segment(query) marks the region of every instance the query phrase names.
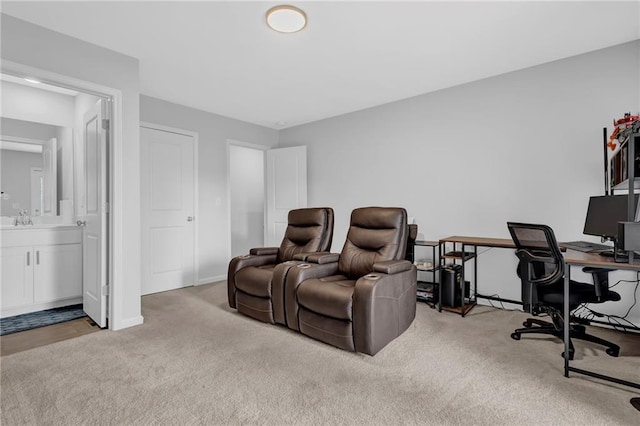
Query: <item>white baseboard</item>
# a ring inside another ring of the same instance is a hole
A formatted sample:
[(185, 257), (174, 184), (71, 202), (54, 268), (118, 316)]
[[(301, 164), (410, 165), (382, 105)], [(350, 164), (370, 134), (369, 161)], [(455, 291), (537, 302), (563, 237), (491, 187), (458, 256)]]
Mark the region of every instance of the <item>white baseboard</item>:
[(113, 325), (109, 328), (114, 331), (115, 331), (135, 326), (143, 324), (144, 320), (143, 316), (139, 315), (141, 316), (136, 317), (128, 318), (121, 320), (116, 323), (112, 324)]
[(215, 276), (204, 278), (199, 279), (197, 284), (195, 285), (201, 285), (208, 284), (221, 281), (226, 281), (227, 279), (227, 275), (222, 275), (218, 276)]

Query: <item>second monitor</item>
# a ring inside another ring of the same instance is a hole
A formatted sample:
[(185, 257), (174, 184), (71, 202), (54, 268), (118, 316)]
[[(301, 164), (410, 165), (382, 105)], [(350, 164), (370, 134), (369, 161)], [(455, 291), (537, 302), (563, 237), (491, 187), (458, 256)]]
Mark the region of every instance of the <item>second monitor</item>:
[[(612, 195), (608, 196), (598, 196), (590, 197), (583, 233), (587, 235), (597, 236), (616, 241), (618, 234), (618, 222), (624, 222), (628, 221), (628, 195)], [(637, 212), (638, 195), (634, 195), (634, 212)]]

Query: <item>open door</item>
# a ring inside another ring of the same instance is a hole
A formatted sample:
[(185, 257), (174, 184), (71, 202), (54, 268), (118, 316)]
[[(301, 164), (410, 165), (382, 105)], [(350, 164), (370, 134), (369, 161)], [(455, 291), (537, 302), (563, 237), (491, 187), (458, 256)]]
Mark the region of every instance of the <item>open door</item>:
[(43, 178), (41, 214), (45, 216), (56, 216), (57, 214), (57, 138), (52, 138), (43, 143)]
[(78, 225), (83, 227), (83, 309), (95, 322), (100, 327), (104, 329), (107, 325), (107, 297), (108, 293), (107, 280), (107, 218), (108, 212), (107, 193), (107, 160), (108, 122), (105, 118), (105, 106), (103, 100), (99, 100), (94, 106), (85, 113), (83, 123), (85, 178), (85, 216), (78, 219)]
[(284, 235), (288, 222), (288, 214), (290, 210), (307, 206), (307, 175), (306, 146), (295, 147), (267, 150), (266, 155), (266, 195), (265, 199), (266, 211), (265, 246), (279, 246)]
[(30, 168), (30, 185), (31, 189), (30, 193), (31, 203), (31, 215), (34, 217), (42, 215), (43, 195), (43, 168)]

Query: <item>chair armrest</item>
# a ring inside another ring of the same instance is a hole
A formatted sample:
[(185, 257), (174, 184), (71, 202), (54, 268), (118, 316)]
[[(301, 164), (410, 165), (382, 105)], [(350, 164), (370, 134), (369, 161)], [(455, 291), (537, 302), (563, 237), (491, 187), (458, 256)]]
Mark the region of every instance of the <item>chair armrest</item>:
[(321, 264), (337, 262), (339, 257), (339, 254), (324, 252), (311, 252), (309, 253), (299, 253), (294, 256), (294, 260), (305, 261), (310, 263)]
[(609, 274), (612, 270), (611, 269), (594, 267), (584, 267), (582, 270), (584, 273), (591, 273), (594, 286), (594, 290), (596, 297), (599, 302), (604, 302), (608, 300), (609, 286)]
[[(516, 251), (516, 256), (520, 259), (521, 265), (529, 265), (525, 267), (527, 275), (528, 282), (534, 285), (544, 285), (551, 284), (557, 281), (564, 273), (562, 265), (562, 261), (550, 256), (543, 256), (537, 255), (528, 250), (520, 249)], [(532, 270), (531, 269), (533, 262), (536, 262), (548, 264), (552, 264), (556, 267), (552, 272), (539, 278), (532, 278)], [(522, 280), (522, 272), (519, 267), (518, 274)]]
[(339, 254), (335, 253), (323, 252), (318, 252), (316, 253), (312, 253), (307, 257), (306, 261), (310, 263), (321, 264), (333, 263), (338, 262)]
[(408, 269), (397, 273), (389, 274), (378, 272), (370, 273), (357, 280), (353, 296), (353, 323), (355, 347), (355, 351), (373, 355), (409, 327), (415, 316), (416, 308), (417, 269), (414, 265), (407, 261), (410, 265)]
[(388, 261), (374, 263), (373, 268), (374, 272), (380, 272), (386, 274), (394, 274), (405, 271), (411, 269), (412, 263), (406, 260), (390, 260)]
[(309, 279), (326, 277), (338, 274), (338, 262), (331, 262), (319, 264), (305, 262), (300, 263), (289, 269), (284, 284), (284, 293), (286, 321), (288, 328), (299, 331), (298, 316), (299, 306), (297, 302), (296, 292), (299, 285), (304, 281)]
[(237, 272), (242, 269), (251, 266), (261, 266), (276, 263), (277, 254), (266, 254), (262, 255), (252, 254), (247, 254), (245, 255), (239, 256), (232, 259), (229, 264), (227, 277), (228, 293), (228, 300), (230, 308), (236, 308), (236, 300), (235, 295), (236, 293), (235, 278)]
[(592, 274), (605, 273), (611, 272), (615, 270), (613, 269), (606, 268), (592, 267), (585, 267), (581, 269), (583, 272)]
[(277, 247), (262, 247), (260, 248), (253, 248), (250, 250), (250, 254), (253, 255), (268, 255), (277, 254), (279, 248)]

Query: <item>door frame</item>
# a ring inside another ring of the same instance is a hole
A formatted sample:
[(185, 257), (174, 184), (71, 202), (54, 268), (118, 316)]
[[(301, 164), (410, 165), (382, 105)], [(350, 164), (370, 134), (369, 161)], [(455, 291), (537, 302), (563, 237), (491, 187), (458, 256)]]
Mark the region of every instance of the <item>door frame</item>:
[[(107, 231), (108, 250), (107, 261), (107, 269), (109, 288), (109, 295), (107, 303), (108, 329), (115, 330), (143, 323), (142, 315), (133, 322), (123, 317), (122, 305), (114, 301), (123, 302), (121, 295), (124, 291), (124, 268), (125, 254), (123, 226), (126, 219), (124, 212), (122, 190), (124, 183), (122, 166), (124, 158), (123, 149), (123, 96), (121, 91), (110, 87), (7, 60), (3, 60), (0, 68), (1, 72), (22, 78), (29, 77), (48, 83), (105, 98), (109, 104), (107, 116), (109, 120), (109, 139), (107, 148), (108, 170), (108, 183), (109, 217)], [(77, 171), (74, 166), (74, 176)]]
[(36, 167), (30, 167), (30, 183), (31, 213), (31, 217), (38, 217), (42, 215), (42, 190), (41, 188), (42, 182), (39, 182), (40, 184), (40, 192), (38, 214), (35, 214), (34, 203), (33, 204), (34, 198), (34, 174), (37, 173), (39, 174), (39, 179), (42, 181), (43, 177), (43, 169), (41, 166), (40, 168)]
[[(273, 147), (262, 145), (231, 139), (226, 139), (226, 166), (227, 212), (228, 219), (227, 224), (227, 235), (228, 239), (227, 243), (227, 258), (231, 261), (232, 246), (231, 229), (231, 174), (230, 151), (230, 146), (236, 146), (263, 151), (263, 167), (266, 174), (266, 151), (275, 147)], [(266, 211), (263, 209), (263, 229), (266, 225)], [(263, 179), (263, 193), (266, 197), (266, 179)]]
[[(194, 144), (193, 150), (194, 170), (194, 214), (195, 218), (194, 223), (194, 252), (194, 286), (201, 284), (199, 281), (199, 225), (200, 218), (199, 203), (199, 169), (198, 162), (199, 136), (198, 132), (166, 126), (144, 121), (140, 121), (140, 128), (145, 128), (177, 134), (193, 138)], [(142, 240), (142, 226), (140, 230)], [(141, 216), (143, 213), (141, 207)]]

